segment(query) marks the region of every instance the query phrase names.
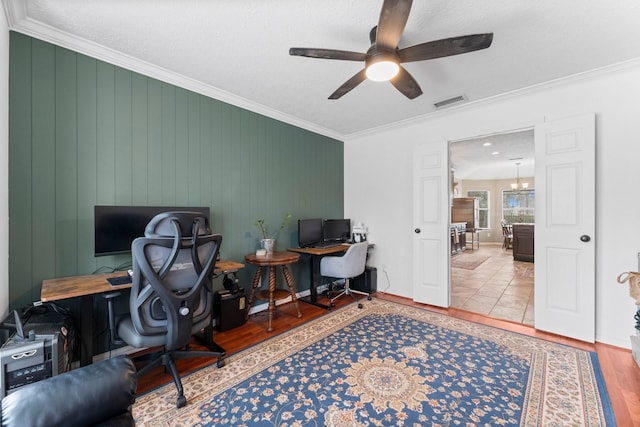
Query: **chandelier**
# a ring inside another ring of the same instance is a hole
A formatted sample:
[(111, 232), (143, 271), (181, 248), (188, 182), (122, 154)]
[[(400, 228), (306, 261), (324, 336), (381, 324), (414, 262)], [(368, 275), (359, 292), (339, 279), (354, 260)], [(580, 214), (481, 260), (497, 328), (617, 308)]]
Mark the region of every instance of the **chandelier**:
[(520, 162), (516, 163), (517, 169), (516, 183), (511, 183), (511, 189), (515, 191), (525, 190), (529, 187), (527, 182), (522, 182), (520, 181), (519, 172), (519, 168)]

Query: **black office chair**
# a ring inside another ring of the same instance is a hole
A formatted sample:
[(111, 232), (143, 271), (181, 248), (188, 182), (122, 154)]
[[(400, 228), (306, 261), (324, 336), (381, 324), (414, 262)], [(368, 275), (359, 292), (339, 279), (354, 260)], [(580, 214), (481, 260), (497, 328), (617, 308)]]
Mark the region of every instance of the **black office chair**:
[[(322, 258), (320, 262), (320, 275), (327, 277), (340, 278), (345, 280), (344, 289), (339, 291), (337, 295), (330, 297), (330, 305), (335, 307), (335, 301), (343, 295), (349, 295), (354, 299), (353, 293), (357, 294), (366, 295), (368, 300), (372, 300), (369, 293), (352, 289), (349, 283), (351, 279), (360, 275), (365, 271), (366, 259), (368, 247), (368, 242), (352, 243), (343, 256), (327, 256)], [(362, 304), (358, 303), (358, 308), (362, 308)]]
[(223, 236), (211, 234), (207, 218), (197, 212), (165, 212), (154, 217), (145, 230), (145, 237), (137, 238), (132, 245), (133, 276), (129, 305), (130, 313), (117, 324), (118, 336), (128, 344), (135, 347), (163, 347), (161, 352), (151, 355), (151, 361), (138, 372), (139, 377), (161, 364), (170, 372), (178, 390), (177, 407), (182, 407), (187, 403), (175, 360), (191, 357), (218, 357), (218, 367), (224, 366), (223, 354), (210, 351), (189, 351), (189, 344), (192, 336), (212, 323), (212, 305), (211, 278)]

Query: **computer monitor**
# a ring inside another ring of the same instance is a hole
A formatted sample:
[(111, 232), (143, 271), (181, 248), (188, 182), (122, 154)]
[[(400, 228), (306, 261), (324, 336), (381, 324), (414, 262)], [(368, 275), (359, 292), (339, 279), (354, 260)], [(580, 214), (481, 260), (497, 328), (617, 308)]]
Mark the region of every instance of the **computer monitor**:
[(171, 211), (193, 211), (201, 213), (209, 219), (210, 211), (209, 207), (130, 206), (115, 206), (95, 205), (94, 210), (94, 220), (95, 256), (100, 256), (130, 252), (133, 240), (144, 235), (146, 225), (159, 213)]
[(312, 218), (308, 219), (298, 219), (298, 239), (299, 247), (307, 247), (323, 241), (323, 222), (321, 218)]
[(332, 241), (347, 242), (351, 240), (351, 223), (350, 219), (326, 219), (323, 224), (324, 236), (324, 241)]

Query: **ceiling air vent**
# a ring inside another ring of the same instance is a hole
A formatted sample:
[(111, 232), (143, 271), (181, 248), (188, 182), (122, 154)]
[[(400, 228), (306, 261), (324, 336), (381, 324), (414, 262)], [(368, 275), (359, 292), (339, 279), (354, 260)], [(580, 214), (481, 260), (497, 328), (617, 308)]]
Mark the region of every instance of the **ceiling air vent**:
[(441, 108), (457, 103), (463, 102), (467, 100), (466, 96), (464, 95), (459, 95), (454, 97), (437, 102), (434, 103), (435, 108)]

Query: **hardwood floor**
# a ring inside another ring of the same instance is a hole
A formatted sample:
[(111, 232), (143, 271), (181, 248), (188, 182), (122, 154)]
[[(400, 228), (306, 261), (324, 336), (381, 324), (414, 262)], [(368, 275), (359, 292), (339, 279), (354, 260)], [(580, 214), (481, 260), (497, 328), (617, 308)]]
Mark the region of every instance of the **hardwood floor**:
[[(600, 343), (590, 344), (536, 330), (531, 326), (490, 317), (456, 308), (444, 309), (417, 303), (409, 299), (378, 292), (375, 297), (400, 303), (419, 307), (463, 319), (504, 329), (597, 353), (618, 426), (640, 426), (640, 369), (632, 358), (630, 350), (623, 349)], [(292, 303), (280, 305), (277, 310), (277, 315), (273, 320), (274, 331), (270, 333), (266, 332), (267, 317), (265, 312), (251, 316), (243, 326), (227, 331), (214, 333), (214, 340), (225, 349), (228, 355), (234, 354), (255, 344), (270, 338), (282, 332), (325, 314), (326, 310), (301, 302), (299, 306), (303, 317), (298, 319)], [(141, 393), (172, 381), (170, 377), (159, 368), (151, 373), (140, 378), (138, 384), (138, 392)], [(177, 361), (181, 374), (203, 367), (212, 363), (211, 359), (196, 358)], [(351, 298), (340, 298), (337, 302), (338, 307), (348, 304)], [(193, 348), (201, 348), (194, 341)]]

